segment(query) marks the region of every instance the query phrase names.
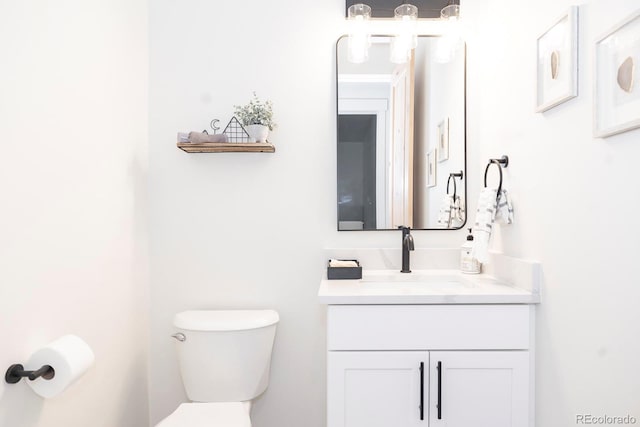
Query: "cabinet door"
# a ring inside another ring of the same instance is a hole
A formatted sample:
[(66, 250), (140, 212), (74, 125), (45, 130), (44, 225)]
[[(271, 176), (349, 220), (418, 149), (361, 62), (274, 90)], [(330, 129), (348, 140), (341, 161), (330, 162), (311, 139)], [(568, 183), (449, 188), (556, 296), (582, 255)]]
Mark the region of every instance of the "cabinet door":
[(527, 427), (529, 423), (529, 353), (525, 351), (460, 351), (444, 352), (430, 352), (430, 427)]
[(428, 353), (423, 351), (393, 352), (389, 351), (341, 352), (328, 352), (327, 398), (327, 419), (328, 427), (411, 427), (428, 425), (428, 414), (426, 405), (428, 398)]

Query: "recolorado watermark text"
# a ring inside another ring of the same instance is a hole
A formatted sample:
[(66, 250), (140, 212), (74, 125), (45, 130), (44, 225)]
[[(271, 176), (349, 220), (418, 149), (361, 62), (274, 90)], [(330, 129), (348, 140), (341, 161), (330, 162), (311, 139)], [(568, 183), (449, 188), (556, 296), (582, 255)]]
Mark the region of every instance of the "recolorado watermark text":
[(596, 415), (588, 414), (576, 414), (576, 424), (583, 425), (633, 425), (637, 423), (637, 419), (629, 414), (622, 416)]

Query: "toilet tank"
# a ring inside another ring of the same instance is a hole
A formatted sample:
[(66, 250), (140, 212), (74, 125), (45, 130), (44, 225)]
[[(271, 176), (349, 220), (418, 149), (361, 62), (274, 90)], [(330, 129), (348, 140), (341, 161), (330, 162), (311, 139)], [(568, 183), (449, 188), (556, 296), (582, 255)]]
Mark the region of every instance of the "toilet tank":
[(174, 325), (177, 330), (176, 341), (180, 371), (187, 396), (192, 402), (226, 402), (249, 401), (264, 392), (268, 385), (271, 357), (277, 323), (279, 319), (278, 313), (272, 310), (216, 310), (212, 311), (186, 311), (177, 314), (174, 319)]

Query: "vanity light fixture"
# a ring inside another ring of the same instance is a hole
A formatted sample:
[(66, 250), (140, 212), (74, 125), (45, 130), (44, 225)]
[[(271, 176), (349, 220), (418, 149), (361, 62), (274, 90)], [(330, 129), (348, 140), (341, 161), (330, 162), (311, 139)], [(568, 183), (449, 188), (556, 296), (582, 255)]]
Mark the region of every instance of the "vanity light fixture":
[[(352, 63), (363, 63), (368, 60), (371, 43), (371, 20), (384, 20), (393, 16), (390, 33), (392, 34), (390, 46), (390, 62), (398, 64), (403, 64), (410, 60), (413, 51), (417, 46), (418, 23), (419, 18), (435, 19), (439, 18), (447, 23), (445, 32), (439, 40), (435, 54), (435, 61), (442, 63), (450, 62), (455, 56), (459, 48), (463, 45), (458, 22), (460, 14), (460, 0), (441, 0), (437, 1), (431, 0), (411, 0), (419, 6), (408, 3), (403, 3), (394, 8), (394, 3), (398, 4), (397, 0), (376, 0), (372, 3), (375, 8), (363, 3), (353, 3), (353, 0), (347, 0), (347, 18), (349, 22), (348, 53), (348, 60)], [(438, 8), (443, 4), (447, 4), (443, 9)]]
[(390, 61), (397, 64), (401, 64), (405, 63), (410, 59), (412, 50), (417, 47), (417, 32), (415, 26), (418, 16), (418, 8), (411, 4), (406, 3), (397, 7), (394, 12), (395, 20), (401, 22), (398, 31), (391, 41)]
[(371, 44), (371, 36), (366, 22), (371, 18), (371, 7), (362, 3), (352, 5), (348, 9), (348, 20), (351, 21), (351, 27), (348, 39), (348, 60), (353, 63), (362, 63), (368, 61), (368, 50)]

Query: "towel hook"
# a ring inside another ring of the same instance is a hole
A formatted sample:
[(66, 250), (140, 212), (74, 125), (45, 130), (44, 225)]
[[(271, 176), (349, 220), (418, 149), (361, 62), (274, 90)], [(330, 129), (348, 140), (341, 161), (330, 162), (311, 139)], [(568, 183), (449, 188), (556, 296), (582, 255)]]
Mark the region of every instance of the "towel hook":
[(461, 180), (463, 177), (463, 171), (461, 170), (460, 172), (456, 173), (450, 173), (449, 176), (447, 183), (446, 192), (448, 196), (449, 192), (449, 189), (450, 183), (453, 177), (453, 197), (454, 201), (455, 201), (457, 193), (456, 177), (460, 178)]
[(500, 178), (499, 185), (497, 189), (497, 199), (499, 199), (502, 188), (503, 180), (503, 175), (502, 168), (508, 167), (509, 161), (508, 156), (504, 155), (499, 159), (490, 159), (485, 169), (484, 178), (484, 187), (487, 188), (487, 179), (488, 171), (491, 165), (494, 164), (498, 165), (499, 174)]

